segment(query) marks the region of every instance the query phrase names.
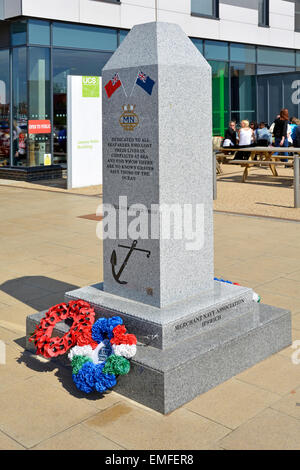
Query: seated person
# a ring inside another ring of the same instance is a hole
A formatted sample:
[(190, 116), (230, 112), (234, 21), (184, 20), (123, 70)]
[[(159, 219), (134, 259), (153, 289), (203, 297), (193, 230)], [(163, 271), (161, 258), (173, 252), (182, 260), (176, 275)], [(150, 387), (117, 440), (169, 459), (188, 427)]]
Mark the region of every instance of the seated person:
[(225, 133), (225, 137), (222, 144), (222, 147), (236, 147), (237, 143), (236, 124), (236, 122), (234, 121), (230, 121), (229, 126)]
[(266, 127), (266, 123), (262, 122), (260, 122), (258, 129), (257, 128), (255, 132), (256, 138), (256, 146), (266, 147), (270, 145), (272, 145), (272, 135), (268, 128)]
[[(249, 125), (249, 121), (245, 119), (241, 121), (241, 127), (238, 132), (239, 148), (245, 148), (254, 146), (255, 136), (254, 131)], [(247, 151), (238, 151), (235, 155), (234, 160), (247, 160), (249, 157), (251, 152)]]

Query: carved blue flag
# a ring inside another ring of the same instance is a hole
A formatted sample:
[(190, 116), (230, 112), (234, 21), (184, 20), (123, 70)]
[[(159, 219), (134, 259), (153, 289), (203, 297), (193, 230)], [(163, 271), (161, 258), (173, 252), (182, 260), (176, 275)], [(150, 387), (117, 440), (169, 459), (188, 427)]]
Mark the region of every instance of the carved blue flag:
[(152, 94), (153, 87), (155, 83), (151, 78), (142, 72), (140, 71), (137, 78), (136, 83), (138, 85), (142, 88), (150, 95)]

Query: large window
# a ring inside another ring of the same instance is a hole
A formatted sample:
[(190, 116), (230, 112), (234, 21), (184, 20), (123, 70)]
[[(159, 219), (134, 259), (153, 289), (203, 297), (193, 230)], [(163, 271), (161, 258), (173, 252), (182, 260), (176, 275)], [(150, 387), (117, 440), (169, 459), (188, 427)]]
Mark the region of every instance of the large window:
[[(28, 158), (28, 166), (40, 166), (45, 164), (48, 160), (47, 156), (51, 153), (51, 105), (50, 82), (50, 48), (31, 47), (28, 49), (29, 57), (29, 79), (28, 83), (29, 99), (28, 140), (27, 138)], [(41, 125), (43, 125), (44, 131), (41, 131)]]
[(223, 136), (228, 124), (229, 118), (229, 84), (228, 63), (216, 61), (209, 61), (212, 68), (212, 91), (213, 113), (213, 135), (219, 135)]
[(84, 49), (89, 49), (109, 51), (113, 51), (117, 49), (117, 31), (113, 29), (82, 25), (59, 23), (53, 23), (53, 45), (56, 46), (77, 48)]
[(0, 50), (0, 166), (4, 166), (9, 165), (10, 159), (10, 130), (9, 107), (10, 102), (9, 83), (9, 50)]
[(13, 49), (13, 68), (12, 72), (13, 84), (13, 131), (12, 140), (13, 166), (27, 166), (27, 130), (28, 108), (27, 79), (27, 47), (19, 47)]
[(192, 15), (209, 17), (213, 17), (217, 18), (219, 14), (219, 0), (191, 0), (191, 11)]
[(25, 20), (20, 20), (22, 21), (17, 21), (12, 23), (11, 26), (11, 42), (12, 46), (25, 45), (27, 41), (27, 21)]
[(211, 59), (228, 60), (229, 56), (228, 48), (228, 44), (227, 42), (215, 41), (208, 40), (206, 41), (205, 42), (205, 56), (207, 59)]
[[(66, 166), (67, 159), (67, 75), (83, 75), (100, 76), (103, 68), (119, 44), (124, 40), (129, 31), (117, 29), (29, 18), (13, 21), (0, 29), (0, 112), (0, 165), (31, 166), (40, 166), (50, 162)], [(234, 119), (238, 122), (245, 118), (252, 120), (262, 119), (270, 123), (281, 107), (286, 106), (291, 113), (300, 117), (300, 106), (296, 70), (300, 70), (300, 52), (291, 49), (259, 46), (208, 39), (192, 38), (193, 43), (209, 62), (212, 67), (213, 120), (213, 135), (223, 135), (230, 119)], [(218, 18), (218, 0), (191, 0), (192, 15)], [(268, 15), (268, 1), (256, 1), (259, 7), (260, 23), (267, 23)], [(294, 0), (296, 4), (296, 23), (298, 18), (300, 23), (300, 0)], [(11, 39), (11, 49), (9, 53), (8, 39)], [(12, 75), (9, 79), (9, 71), (12, 64)], [(12, 111), (11, 120), (9, 110), (11, 105)]]
[(29, 44), (45, 45), (48, 46), (50, 45), (50, 22), (41, 20), (34, 19), (30, 19), (28, 22), (28, 40)]
[(259, 65), (257, 69), (258, 116), (258, 120), (263, 120), (271, 124), (282, 108), (288, 108), (290, 116), (300, 116), (299, 102), (298, 97), (298, 82), (299, 74), (295, 72), (295, 68), (291, 67), (287, 67)]
[(259, 26), (269, 26), (269, 0), (258, 0), (258, 22)]
[(237, 122), (241, 122), (241, 120), (246, 119), (253, 122), (256, 118), (256, 83), (255, 66), (254, 64), (236, 63), (231, 65), (231, 118)]
[(260, 64), (266, 64), (275, 65), (279, 64), (283, 66), (295, 66), (295, 51), (293, 50), (276, 48), (268, 47), (257, 47), (257, 62)]
[[(14, 166), (40, 166), (51, 163), (65, 165), (67, 156), (67, 75), (101, 75), (102, 69), (119, 44), (126, 36), (129, 31), (102, 27), (67, 23), (30, 18), (15, 21), (11, 23), (10, 34), (12, 48), (12, 85), (13, 93), (12, 100), (13, 118), (11, 126), (13, 130), (12, 139), (12, 162)], [(0, 165), (10, 165), (10, 124), (8, 119), (9, 109), (9, 51), (0, 51)]]
[(256, 61), (256, 50), (255, 46), (248, 45), (244, 44), (236, 44), (234, 43), (230, 45), (230, 57), (232, 61), (239, 61), (249, 63), (255, 63)]

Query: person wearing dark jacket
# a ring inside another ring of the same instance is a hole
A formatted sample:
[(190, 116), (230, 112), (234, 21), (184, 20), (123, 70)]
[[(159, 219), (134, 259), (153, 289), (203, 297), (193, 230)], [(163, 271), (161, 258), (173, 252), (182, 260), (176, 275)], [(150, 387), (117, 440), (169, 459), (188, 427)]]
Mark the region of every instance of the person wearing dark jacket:
[[(289, 145), (287, 134), (288, 128), (289, 116), (288, 109), (285, 108), (280, 111), (280, 117), (275, 120), (275, 123), (273, 132), (275, 139), (275, 147), (283, 146), (284, 147), (288, 147)], [(288, 155), (288, 153), (286, 153), (282, 155)]]
[(236, 122), (234, 121), (230, 121), (228, 129), (225, 131), (225, 135), (222, 146), (225, 147), (229, 147), (231, 146), (236, 147), (237, 143), (236, 124)]

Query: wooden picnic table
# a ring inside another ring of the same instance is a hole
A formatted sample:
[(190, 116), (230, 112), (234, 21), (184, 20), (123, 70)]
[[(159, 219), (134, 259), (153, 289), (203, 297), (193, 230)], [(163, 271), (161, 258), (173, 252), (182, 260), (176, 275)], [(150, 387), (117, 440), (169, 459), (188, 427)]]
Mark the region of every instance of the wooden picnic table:
[[(269, 166), (274, 176), (279, 176), (276, 167), (281, 165), (285, 165), (293, 167), (293, 162), (283, 162), (281, 159), (294, 160), (295, 155), (276, 155), (274, 154), (291, 153), (296, 154), (296, 156), (300, 156), (300, 148), (292, 147), (274, 147), (271, 146), (267, 147), (258, 147), (236, 148), (231, 147), (219, 148), (219, 152), (224, 156), (226, 156), (227, 163), (234, 164), (238, 164), (245, 168), (241, 181), (246, 182), (250, 168), (256, 166)], [(239, 160), (234, 158), (238, 151), (243, 152), (250, 152), (249, 158), (245, 160)], [(218, 152), (215, 157), (218, 158)]]
[[(251, 147), (241, 148), (225, 147), (227, 148), (220, 147), (215, 153), (216, 157), (215, 162), (218, 160), (218, 151), (220, 156), (225, 156), (227, 163), (234, 164), (238, 164), (245, 168), (242, 178), (243, 183), (246, 181), (250, 168), (256, 166), (269, 166), (274, 176), (278, 176), (277, 168), (275, 167), (282, 165), (293, 167), (294, 173), (294, 208), (300, 208), (300, 148), (292, 147), (276, 147), (270, 146), (268, 147)], [(238, 151), (245, 152), (250, 152), (249, 159), (243, 160), (233, 159)], [(283, 153), (292, 153), (292, 155), (277, 155)], [(288, 162), (282, 161), (283, 159), (288, 160)]]

